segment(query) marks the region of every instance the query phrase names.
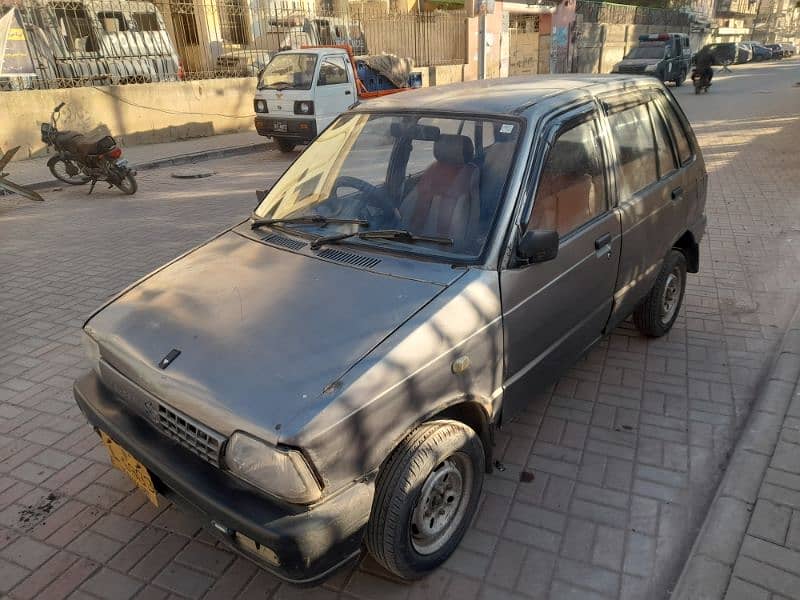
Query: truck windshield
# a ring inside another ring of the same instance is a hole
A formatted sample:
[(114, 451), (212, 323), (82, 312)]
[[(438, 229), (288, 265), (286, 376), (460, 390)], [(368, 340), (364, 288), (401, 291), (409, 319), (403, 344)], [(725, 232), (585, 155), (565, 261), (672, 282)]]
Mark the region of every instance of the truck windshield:
[(665, 45), (660, 44), (658, 45), (650, 45), (633, 47), (625, 57), (627, 59), (662, 59), (665, 55)]
[(317, 54), (298, 53), (276, 54), (266, 67), (259, 81), (259, 89), (276, 89), (281, 90), (288, 89), (307, 90), (311, 88), (317, 60)]
[[(282, 219), (294, 216), (320, 215), (329, 219), (359, 219), (367, 223), (325, 223), (320, 219), (282, 225), (314, 239), (356, 232), (398, 230), (409, 233), (401, 236), (369, 236), (349, 237), (343, 242), (401, 252), (422, 254), (451, 262), (474, 262), (481, 254), (490, 234), (510, 172), (522, 124), (514, 118), (502, 119), (430, 116), (422, 113), (391, 114), (387, 113), (365, 114), (345, 114), (327, 128), (292, 165), (275, 185), (253, 215), (255, 219)], [(409, 243), (410, 236), (448, 239), (448, 245), (420, 239)]]

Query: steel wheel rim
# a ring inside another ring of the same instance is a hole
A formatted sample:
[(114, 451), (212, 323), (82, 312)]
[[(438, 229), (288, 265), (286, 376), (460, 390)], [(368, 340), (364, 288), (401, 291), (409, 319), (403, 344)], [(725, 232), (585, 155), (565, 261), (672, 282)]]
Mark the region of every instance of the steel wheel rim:
[[(70, 160), (58, 160), (53, 165), (53, 169), (56, 173), (57, 176), (66, 181), (83, 182), (87, 179), (82, 173), (80, 167)], [(70, 169), (74, 169), (75, 173), (69, 173)]]
[(440, 550), (451, 538), (461, 525), (470, 500), (474, 474), (472, 463), (466, 455), (459, 452), (441, 462), (428, 476), (423, 485), (412, 515), (410, 529), (412, 546), (419, 554), (430, 555)]
[(668, 276), (665, 283), (661, 301), (661, 320), (663, 324), (667, 324), (673, 319), (679, 304), (682, 286), (680, 269), (676, 265)]

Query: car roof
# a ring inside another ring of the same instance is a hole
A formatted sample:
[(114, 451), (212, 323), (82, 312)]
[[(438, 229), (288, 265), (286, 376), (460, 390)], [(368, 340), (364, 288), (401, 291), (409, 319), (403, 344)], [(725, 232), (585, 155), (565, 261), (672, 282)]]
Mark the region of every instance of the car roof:
[[(632, 87), (653, 87), (656, 80), (650, 77), (617, 75), (572, 75), (526, 76), (481, 80), (424, 88), (391, 95), (361, 103), (357, 110), (405, 111), (410, 108), (450, 112), (508, 114), (519, 113), (532, 105), (554, 96), (564, 96), (565, 100)], [(414, 94), (413, 101), (408, 97), (408, 93)]]
[(280, 54), (314, 54), (318, 55), (336, 53), (346, 53), (346, 50), (341, 48), (331, 47), (308, 47), (310, 48), (305, 48), (286, 50), (280, 52)]

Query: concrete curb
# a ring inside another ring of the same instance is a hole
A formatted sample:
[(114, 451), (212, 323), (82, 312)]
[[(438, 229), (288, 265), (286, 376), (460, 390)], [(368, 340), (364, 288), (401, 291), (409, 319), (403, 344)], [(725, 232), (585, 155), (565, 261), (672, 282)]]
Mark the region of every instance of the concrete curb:
[(678, 580), (670, 597), (674, 600), (722, 600), (726, 595), (736, 561), (753, 515), (753, 509), (779, 439), (782, 427), (794, 394), (800, 387), (800, 307), (798, 304), (782, 340), (769, 372), (742, 430), (729, 463)]
[[(244, 155), (269, 149), (272, 145), (265, 141), (243, 145), (219, 148), (172, 156), (141, 163), (131, 164), (138, 171), (144, 171), (169, 166), (176, 166), (217, 159)], [(25, 185), (30, 189), (35, 190), (45, 189), (50, 187), (64, 185), (55, 178)], [(49, 171), (45, 168), (45, 172), (49, 176)]]

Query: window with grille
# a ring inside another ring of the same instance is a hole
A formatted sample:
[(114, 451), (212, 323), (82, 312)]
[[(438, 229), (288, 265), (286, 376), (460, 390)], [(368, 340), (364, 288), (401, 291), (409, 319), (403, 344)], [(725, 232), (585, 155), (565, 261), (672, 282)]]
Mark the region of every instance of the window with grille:
[(242, 0), (219, 0), (221, 34), (224, 41), (234, 44), (248, 44), (248, 38), (246, 29), (245, 6)]

